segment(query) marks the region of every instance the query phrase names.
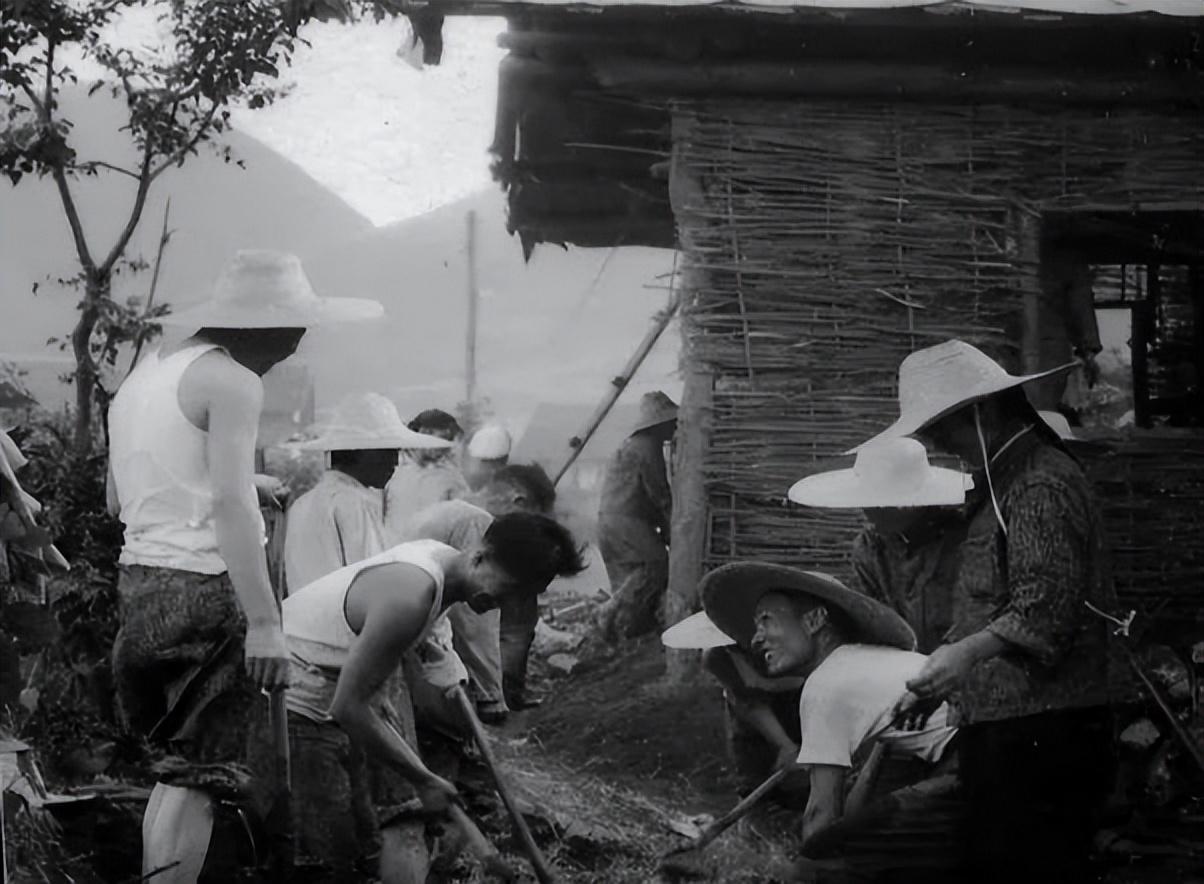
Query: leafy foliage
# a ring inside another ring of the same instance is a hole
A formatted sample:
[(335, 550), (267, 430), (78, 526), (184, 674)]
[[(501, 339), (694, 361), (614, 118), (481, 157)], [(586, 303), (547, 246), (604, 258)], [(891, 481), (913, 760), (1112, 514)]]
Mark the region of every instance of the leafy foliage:
[(50, 581), (49, 594), (52, 612), (57, 623), (57, 640), (42, 648), (27, 681), (38, 692), (22, 721), (14, 722), (22, 736), (35, 742), (47, 758), (61, 770), (65, 761), (92, 745), (119, 738), (113, 714), (109, 657), (118, 626), (117, 557), (122, 538), (120, 522), (106, 512), (105, 479), (107, 468), (103, 454), (77, 454), (71, 445), (72, 424), (66, 415), (41, 413), (33, 422), (13, 434), (30, 463), (21, 474), (24, 487), (44, 505), (42, 519), (73, 567), (70, 573)]
[[(158, 332), (154, 320), (164, 312), (112, 300), (112, 279), (123, 267), (138, 269), (124, 254), (141, 220), (151, 186), (166, 169), (183, 164), (203, 146), (214, 144), (228, 162), (230, 152), (216, 141), (229, 126), (230, 108), (241, 101), (251, 108), (263, 107), (278, 97), (278, 72), (291, 61), (298, 26), (309, 17), (339, 17), (347, 11), (342, 0), (90, 0), (0, 0), (0, 127), (0, 172), (16, 185), (28, 175), (53, 178), (72, 235), (78, 271), (65, 282), (81, 292), (78, 319), (69, 340), (75, 360), (76, 408), (73, 448), (82, 455), (94, 446), (93, 417), (108, 400), (98, 383), (105, 365), (113, 366), (121, 343), (144, 340)], [(106, 76), (90, 85), (89, 96), (105, 89), (121, 99), (128, 110), (125, 128), (140, 157), (131, 169), (87, 157), (73, 139), (73, 122), (60, 114), (59, 91), (79, 77), (62, 59), (62, 48), (71, 47), (106, 70)], [(134, 198), (120, 234), (102, 250), (87, 233), (72, 187), (79, 175), (117, 174), (130, 179)], [(152, 6), (169, 37), (162, 48), (136, 50), (111, 42), (112, 27), (127, 10)]]

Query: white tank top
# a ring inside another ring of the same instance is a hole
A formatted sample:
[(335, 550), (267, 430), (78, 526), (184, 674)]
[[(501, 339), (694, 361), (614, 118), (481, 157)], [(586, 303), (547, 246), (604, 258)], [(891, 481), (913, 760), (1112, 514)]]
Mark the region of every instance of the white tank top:
[(313, 720), (329, 720), (329, 710), (338, 676), (347, 659), (356, 634), (347, 621), (345, 607), (348, 590), (357, 576), (375, 566), (400, 563), (414, 565), (429, 575), (435, 583), (435, 597), (415, 646), (424, 638), (442, 611), (445, 565), (459, 554), (454, 548), (434, 540), (420, 540), (400, 544), (374, 556), (336, 570), (289, 594), (283, 603), (283, 629), (293, 660), (286, 700), (288, 708)]
[[(213, 494), (207, 455), (207, 433), (191, 423), (179, 407), (179, 386), (185, 370), (204, 354), (221, 347), (211, 344), (191, 346), (165, 357), (157, 349), (145, 355), (119, 389), (109, 409), (110, 457), (120, 509), (120, 518), (125, 527), (121, 563), (171, 568), (206, 574), (220, 574), (228, 570), (218, 550), (213, 513)], [(258, 514), (254, 485), (247, 486), (248, 500)]]

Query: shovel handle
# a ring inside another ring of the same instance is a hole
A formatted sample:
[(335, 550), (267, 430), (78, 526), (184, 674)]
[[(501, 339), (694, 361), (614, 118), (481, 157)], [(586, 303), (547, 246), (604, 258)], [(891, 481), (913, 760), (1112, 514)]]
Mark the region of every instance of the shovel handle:
[(678, 853), (702, 848), (708, 845), (731, 826), (746, 815), (788, 775), (790, 768), (779, 768), (739, 802), (727, 813), (709, 825), (700, 836), (688, 845), (673, 852)]
[(556, 879), (534, 839), (529, 827), (502, 777), (487, 736), (478, 718), (473, 704), (462, 686), (457, 685), (453, 690), (457, 702), (472, 731), (482, 756), (494, 780), (495, 784), (540, 884), (555, 884)]

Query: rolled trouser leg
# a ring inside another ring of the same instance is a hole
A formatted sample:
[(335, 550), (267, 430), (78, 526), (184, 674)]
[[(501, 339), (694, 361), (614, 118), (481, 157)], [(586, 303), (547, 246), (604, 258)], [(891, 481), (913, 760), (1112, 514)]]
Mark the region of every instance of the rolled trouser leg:
[(214, 825), (214, 804), (207, 794), (199, 790), (157, 783), (151, 793), (143, 820), (143, 878), (171, 884), (192, 884), (197, 881), (204, 866)]

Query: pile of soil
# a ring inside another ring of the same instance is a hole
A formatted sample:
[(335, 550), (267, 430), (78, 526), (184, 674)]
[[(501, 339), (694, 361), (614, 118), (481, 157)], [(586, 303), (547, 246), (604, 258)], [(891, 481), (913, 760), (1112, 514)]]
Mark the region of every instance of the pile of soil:
[(732, 782), (725, 747), (722, 689), (708, 678), (675, 685), (666, 681), (664, 650), (655, 636), (637, 641), (614, 657), (589, 663), (569, 677), (549, 683), (551, 690), (542, 706), (530, 714), (528, 728), (547, 751), (581, 768), (614, 782), (646, 790), (650, 787), (678, 795), (683, 784), (722, 803), (730, 801)]

